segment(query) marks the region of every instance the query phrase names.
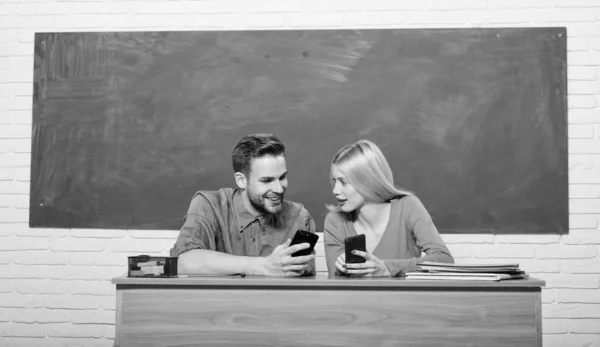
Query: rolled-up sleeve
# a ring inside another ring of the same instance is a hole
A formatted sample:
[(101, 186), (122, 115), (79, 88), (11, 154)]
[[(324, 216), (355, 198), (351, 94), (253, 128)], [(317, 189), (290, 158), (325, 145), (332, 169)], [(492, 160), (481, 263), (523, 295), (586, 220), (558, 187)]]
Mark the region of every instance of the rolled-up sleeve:
[(217, 231), (217, 223), (213, 208), (202, 194), (196, 194), (191, 202), (179, 235), (173, 247), (170, 251), (170, 256), (177, 257), (181, 254), (193, 249), (199, 249), (216, 250), (215, 235)]

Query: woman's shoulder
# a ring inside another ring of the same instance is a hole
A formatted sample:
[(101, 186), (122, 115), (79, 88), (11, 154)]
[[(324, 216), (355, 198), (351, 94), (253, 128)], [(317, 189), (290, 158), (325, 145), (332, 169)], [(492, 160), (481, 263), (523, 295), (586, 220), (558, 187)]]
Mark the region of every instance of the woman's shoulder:
[(423, 204), (417, 196), (413, 195), (405, 195), (392, 200), (393, 208), (398, 211), (401, 211), (405, 213), (408, 213), (416, 211), (421, 211), (425, 209)]
[(330, 226), (337, 226), (342, 225), (348, 222), (349, 220), (349, 216), (347, 213), (339, 211), (329, 211), (329, 212), (326, 216), (324, 221), (325, 227)]

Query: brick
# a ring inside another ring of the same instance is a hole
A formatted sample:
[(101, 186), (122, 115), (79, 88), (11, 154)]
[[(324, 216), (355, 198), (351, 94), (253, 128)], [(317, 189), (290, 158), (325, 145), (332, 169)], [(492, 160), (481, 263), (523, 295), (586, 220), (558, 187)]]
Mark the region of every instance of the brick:
[(600, 185), (582, 184), (573, 184), (569, 186), (569, 198), (574, 199), (578, 198), (581, 199), (592, 199), (600, 197)]
[(594, 128), (592, 125), (584, 124), (579, 124), (575, 125), (569, 125), (568, 128), (568, 137), (572, 139), (593, 139), (594, 137)]
[(85, 252), (96, 252), (103, 251), (106, 247), (105, 240), (99, 239), (87, 239), (77, 238), (75, 239), (54, 239), (50, 240), (49, 245), (49, 249), (55, 252), (68, 252), (72, 251)]
[(547, 288), (542, 288), (541, 296), (541, 300), (542, 304), (554, 303), (556, 300), (556, 294), (555, 289)]
[(544, 305), (542, 312), (542, 316), (545, 318), (574, 318), (578, 319), (583, 318), (600, 318), (600, 304), (554, 304), (550, 305)]
[[(31, 139), (31, 126), (27, 125), (0, 125), (0, 138), (7, 139), (20, 139), (18, 138)], [(6, 161), (7, 159), (2, 158)]]
[(584, 274), (596, 274), (600, 273), (600, 260), (596, 258), (592, 259), (577, 259), (561, 260), (561, 269), (563, 273)]
[[(0, 162), (2, 166), (7, 167), (23, 167), (31, 165), (31, 155), (28, 153), (15, 153), (14, 152), (10, 153), (0, 154)], [(29, 194), (29, 188), (28, 188), (23, 194)], [(29, 187), (29, 185), (26, 186)]]
[(554, 7), (598, 7), (599, 5), (597, 0), (554, 0)]
[(156, 253), (162, 251), (162, 241), (153, 239), (120, 239), (116, 240), (112, 239), (107, 240), (107, 250), (111, 252), (122, 252), (137, 253), (141, 252), (150, 253)]
[(51, 267), (47, 273), (47, 275), (50, 279), (63, 280), (107, 280), (117, 276), (126, 275), (127, 271), (126, 266), (101, 267), (89, 267), (75, 266)]
[(343, 0), (331, 0), (327, 1), (317, 0), (304, 0), (302, 3), (302, 8), (307, 12), (316, 12), (339, 11), (359, 11), (363, 9), (365, 3), (358, 1), (350, 2)]
[(5, 29), (35, 28), (40, 32), (47, 31), (52, 31), (53, 21), (53, 16), (10, 16), (8, 17), (3, 17), (0, 23), (0, 30)]
[[(109, 25), (111, 25), (119, 28), (124, 27), (140, 28), (157, 27), (169, 27), (173, 25), (185, 23), (180, 19), (185, 18), (189, 18), (189, 15), (170, 15), (168, 16), (156, 14), (135, 14), (135, 20), (132, 20), (132, 16), (128, 15), (118, 16), (108, 16), (110, 17), (114, 17)], [(225, 25), (225, 23), (221, 21), (221, 25)]]
[(75, 238), (125, 238), (127, 234), (127, 230), (105, 229), (71, 229), (71, 236)]
[[(58, 29), (100, 29), (109, 27), (117, 23), (114, 15), (104, 14), (96, 14), (92, 15), (79, 15), (53, 16), (53, 26)], [(131, 15), (126, 17), (131, 21)], [(158, 21), (156, 26), (161, 26), (157, 24), (163, 21)], [(137, 23), (137, 16), (135, 21)]]
[(570, 213), (583, 213), (600, 214), (600, 199), (569, 199), (569, 209)]
[(247, 25), (252, 28), (279, 28), (284, 27), (286, 22), (287, 18), (284, 14), (254, 14), (247, 17), (246, 22)]
[[(8, 322), (11, 320), (10, 317), (10, 313), (8, 309), (4, 309), (0, 310), (0, 322)], [(0, 342), (0, 346), (2, 345)]]
[(115, 324), (116, 317), (114, 311), (107, 311), (103, 310), (93, 311), (74, 311), (72, 314), (72, 322), (75, 324)]
[(379, 12), (361, 12), (357, 14), (356, 20), (356, 24), (363, 27), (368, 26), (382, 27), (383, 26), (390, 27), (394, 27), (399, 25), (405, 21), (405, 19), (413, 15), (415, 12), (407, 11), (381, 11)]
[(596, 246), (590, 245), (571, 245), (553, 244), (548, 245), (543, 245), (537, 246), (536, 250), (536, 254), (538, 259), (571, 259), (569, 258), (578, 259), (593, 258), (597, 256), (598, 250)]
[(46, 328), (44, 324), (33, 324), (11, 323), (0, 323), (0, 336), (9, 337), (46, 337)]
[[(18, 29), (18, 42), (25, 43), (34, 43), (35, 41), (35, 30), (33, 29)], [(32, 64), (28, 66), (27, 69), (31, 69)]]
[(542, 324), (542, 330), (543, 334), (565, 334), (568, 332), (568, 328), (567, 321), (563, 319), (543, 319)]
[(310, 16), (296, 15), (291, 15), (288, 21), (288, 25), (293, 28), (310, 27), (320, 28), (327, 27), (341, 27), (348, 18), (350, 16), (346, 13), (336, 13), (322, 12), (318, 13), (314, 12)]
[(577, 333), (582, 334), (600, 334), (600, 319), (591, 319), (581, 320), (569, 320), (569, 332), (577, 334)]
[(16, 4), (15, 11), (19, 16), (38, 15), (46, 16), (47, 15), (53, 15), (68, 14), (70, 11), (69, 5), (67, 4), (53, 2), (51, 3), (20, 3)]
[[(0, 209), (0, 220), (4, 223), (12, 223), (27, 222), (29, 219), (29, 211), (25, 210), (9, 209)], [(0, 186), (3, 184), (0, 182)]]
[(15, 234), (18, 236), (28, 236), (41, 238), (44, 237), (61, 238), (70, 236), (68, 229), (39, 228), (30, 228), (28, 224), (23, 223), (21, 224), (15, 224)]
[(179, 230), (128, 230), (127, 233), (130, 237), (135, 238), (152, 238), (171, 239), (175, 240), (179, 234)]
[(13, 112), (7, 111), (0, 111), (0, 125), (12, 125), (14, 121), (13, 116)]
[(71, 13), (76, 14), (93, 14), (91, 15), (100, 14), (126, 14), (129, 10), (127, 4), (110, 2), (75, 2), (71, 4)]
[[(600, 51), (600, 38), (591, 38), (589, 41), (591, 49), (598, 51)], [(600, 11), (598, 11), (597, 14), (597, 16), (600, 16)]]
[(45, 250), (48, 244), (48, 240), (43, 239), (29, 238), (25, 238), (17, 237), (15, 238), (4, 238), (0, 244), (0, 251), (13, 250), (21, 251), (28, 250)]
[(54, 309), (37, 308), (33, 309), (24, 309), (14, 310), (12, 314), (12, 321), (19, 323), (62, 323), (71, 321), (71, 315), (70, 311), (66, 310)]
[(13, 198), (14, 207), (17, 209), (29, 209), (29, 196), (27, 195), (14, 195)]
[(373, 0), (362, 2), (365, 11), (375, 11), (382, 10), (380, 11), (397, 10), (425, 10), (426, 6), (424, 1), (400, 1), (378, 0)]
[(443, 234), (442, 237), (445, 243), (449, 244), (456, 243), (462, 244), (463, 243), (471, 243), (476, 244), (483, 243), (494, 244), (494, 235), (490, 234)]
[[(560, 261), (555, 259), (520, 259), (511, 259), (510, 263), (514, 262), (519, 264), (519, 268), (529, 273), (556, 273), (560, 272)], [(497, 259), (499, 260), (492, 261), (492, 263), (506, 263), (506, 259)]]
[(600, 93), (600, 81), (568, 81), (568, 89), (569, 95), (591, 95)]
[(573, 171), (569, 172), (569, 184), (600, 184), (600, 170), (588, 170), (586, 171)]
[(1, 223), (0, 226), (0, 236), (4, 237), (9, 236), (13, 236), (14, 234), (13, 228), (12, 228), (11, 224), (5, 223)]
[(569, 105), (569, 110), (584, 109), (589, 109), (596, 108), (596, 98), (591, 95), (570, 95), (567, 99), (568, 107)]
[(26, 265), (67, 265), (67, 255), (64, 253), (56, 253), (48, 251), (22, 251), (20, 252), (15, 252), (13, 256), (13, 261), (15, 264)]
[[(600, 65), (599, 58), (600, 60), (600, 52), (594, 51), (567, 51), (567, 60), (570, 66), (596, 66)], [(569, 90), (569, 94), (572, 94), (570, 88)], [(570, 32), (568, 29), (567, 33), (569, 34)]]
[(496, 242), (501, 244), (505, 243), (516, 244), (547, 244), (558, 243), (560, 240), (560, 235), (496, 235)]
[[(6, 85), (0, 85), (0, 98), (3, 98), (2, 99), (12, 97), (14, 92), (14, 88), (10, 85), (8, 84), (4, 84)], [(12, 68), (11, 63), (9, 58), (4, 57), (0, 57), (0, 70), (10, 69)]]
[(7, 279), (0, 281), (0, 293), (12, 293), (14, 289), (14, 280), (5, 280)]
[(0, 252), (0, 264), (11, 264), (12, 260), (12, 252)]
[[(27, 83), (16, 83), (18, 84), (13, 84), (14, 88), (14, 95), (17, 96), (26, 96), (30, 98), (30, 100), (32, 99), (33, 91), (33, 87), (31, 84)], [(33, 61), (30, 62), (33, 64)]]
[[(587, 51), (589, 48), (589, 40), (584, 37), (570, 37), (567, 43), (567, 51)], [(593, 66), (573, 66), (567, 68), (567, 75), (568, 79), (573, 80), (591, 80), (595, 79), (596, 73), (593, 74), (594, 78), (589, 75), (585, 75), (583, 71), (579, 71), (578, 68), (584, 69), (589, 68), (593, 69)]]
[(53, 337), (92, 337), (97, 338), (104, 337), (105, 333), (105, 327), (102, 325), (89, 325), (62, 323), (56, 324), (47, 324), (47, 332), (48, 336)]
[[(425, 2), (428, 10), (453, 10), (476, 9), (484, 9), (488, 7), (488, 5), (485, 1), (473, 0), (455, 0), (451, 1), (439, 0), (426, 0)], [(506, 1), (510, 3), (510, 0)]]
[(578, 274), (558, 274), (544, 273), (542, 274), (536, 274), (534, 277), (541, 279), (546, 281), (546, 288), (564, 288), (568, 289), (583, 288), (588, 288), (592, 289), (596, 288), (600, 288), (600, 278), (598, 275)]
[(472, 248), (473, 257), (478, 258), (533, 258), (535, 253), (535, 248), (533, 245), (511, 244), (504, 244), (488, 245), (482, 244)]
[(600, 123), (600, 111), (595, 109), (590, 110), (577, 110), (569, 111), (568, 120), (569, 124), (591, 124)]
[[(72, 294), (83, 295), (94, 295), (98, 296), (103, 295), (113, 295), (115, 292), (115, 286), (108, 279), (103, 281), (67, 281), (71, 284), (70, 291)], [(65, 282), (64, 280), (59, 282)]]
[(600, 335), (592, 335), (570, 334), (550, 334), (548, 335), (543, 335), (542, 340), (542, 345), (545, 347), (564, 347), (569, 346), (592, 347), (596, 347), (600, 345)]
[(90, 310), (99, 309), (101, 300), (98, 296), (88, 295), (47, 295), (43, 297), (45, 302), (45, 307), (50, 308), (62, 309), (83, 310)]
[(535, 21), (539, 23), (574, 22), (595, 22), (595, 17), (594, 13), (588, 10), (582, 9), (564, 9), (559, 11), (557, 10), (537, 10), (533, 12), (533, 17)]
[(69, 293), (73, 288), (70, 287), (71, 283), (67, 281), (62, 281), (46, 279), (42, 280), (22, 279), (24, 280), (15, 280), (15, 291), (22, 294), (58, 294)]
[(582, 154), (600, 154), (600, 140), (596, 139), (569, 139), (568, 149), (569, 153)]
[[(0, 181), (0, 194), (8, 194), (15, 195), (22, 194), (20, 195), (29, 194), (30, 190), (30, 184), (26, 182), (12, 181)], [(7, 222), (11, 221), (12, 223), (17, 221), (9, 215), (15, 210), (8, 210), (4, 212), (7, 213), (6, 218), (0, 217), (0, 220)], [(27, 219), (23, 220), (19, 220), (24, 222), (29, 220)], [(2, 155), (0, 155), (0, 159), (2, 159)]]
[(15, 195), (11, 195), (5, 194), (7, 195), (1, 194), (0, 197), (0, 209), (10, 209), (14, 207), (14, 201), (13, 196)]
[(68, 264), (76, 266), (123, 266), (126, 270), (128, 262), (127, 256), (131, 254), (107, 253), (90, 253), (70, 252), (68, 255)]
[(0, 139), (0, 151), (5, 152), (27, 153), (31, 153), (31, 139)]
[(29, 266), (13, 265), (8, 266), (0, 266), (0, 278), (5, 279), (43, 279), (47, 277), (47, 273), (48, 269), (46, 266)]
[(569, 227), (573, 229), (596, 229), (598, 225), (598, 220), (596, 216), (592, 215), (579, 215), (575, 214), (569, 216)]
[(600, 290), (594, 289), (565, 289), (557, 291), (557, 301), (561, 303), (600, 303)]
[(115, 311), (116, 309), (116, 296), (110, 296), (102, 299), (102, 308), (105, 310)]
[(15, 125), (28, 125), (30, 129), (31, 128), (32, 120), (32, 112), (30, 111), (14, 111), (12, 112), (13, 116), (13, 120)]
[(480, 24), (487, 23), (492, 24), (496, 26), (504, 24), (524, 24), (532, 22), (532, 14), (531, 10), (521, 9), (519, 10), (505, 10), (485, 11), (481, 11), (481, 14), (475, 16), (471, 18), (471, 22)]
[(448, 244), (447, 246), (453, 256), (455, 256), (459, 258), (467, 258), (471, 256), (472, 252), (472, 248), (473, 246), (469, 244)]
[[(594, 170), (600, 170), (600, 155), (592, 155), (593, 161), (594, 167), (593, 165)], [(598, 171), (596, 172), (600, 174), (600, 171)]]
[(17, 41), (17, 31), (15, 30), (5, 29), (1, 29), (0, 27), (0, 43), (15, 42)]
[(64, 347), (67, 340), (60, 338), (51, 338), (44, 337), (40, 338), (11, 338), (8, 342), (7, 347)]
[(15, 293), (9, 294), (0, 294), (0, 307), (23, 308), (38, 308), (44, 306), (44, 301), (43, 297), (36, 295), (26, 295)]
[(572, 229), (569, 234), (564, 236), (563, 241), (566, 244), (574, 245), (591, 244), (600, 244), (600, 230), (582, 230)]

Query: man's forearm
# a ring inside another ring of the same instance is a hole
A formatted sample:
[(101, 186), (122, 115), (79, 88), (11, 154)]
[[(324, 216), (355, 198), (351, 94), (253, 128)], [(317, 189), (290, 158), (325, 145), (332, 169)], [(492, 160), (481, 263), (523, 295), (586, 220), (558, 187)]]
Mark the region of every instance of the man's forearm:
[(261, 267), (261, 263), (265, 258), (255, 257), (238, 256), (209, 250), (199, 249), (194, 249), (180, 255), (178, 261), (178, 274), (183, 275), (233, 275), (237, 274), (256, 275), (262, 275)]

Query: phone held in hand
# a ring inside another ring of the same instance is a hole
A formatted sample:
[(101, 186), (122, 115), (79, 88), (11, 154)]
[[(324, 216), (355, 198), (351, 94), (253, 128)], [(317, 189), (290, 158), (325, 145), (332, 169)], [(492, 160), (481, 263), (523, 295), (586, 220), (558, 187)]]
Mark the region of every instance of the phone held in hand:
[(303, 256), (312, 254), (313, 251), (319, 237), (317, 234), (298, 229), (295, 234), (290, 245), (290, 246), (303, 243), (309, 243), (310, 247), (306, 249), (298, 251), (292, 254), (292, 257)]
[(364, 234), (348, 237), (344, 240), (345, 246), (345, 262), (349, 264), (354, 263), (363, 263), (366, 261), (363, 257), (350, 253), (355, 250), (366, 252), (366, 239)]

